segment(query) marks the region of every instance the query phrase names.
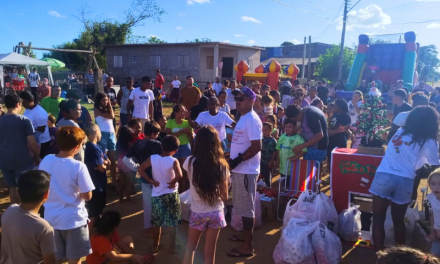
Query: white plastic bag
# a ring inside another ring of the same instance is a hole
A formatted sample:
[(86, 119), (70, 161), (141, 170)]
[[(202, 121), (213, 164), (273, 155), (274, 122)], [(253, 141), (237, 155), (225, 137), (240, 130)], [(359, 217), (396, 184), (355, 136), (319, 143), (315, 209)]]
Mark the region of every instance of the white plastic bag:
[[(406, 245), (410, 245), (413, 235), (414, 230), (416, 223), (420, 218), (419, 214), (416, 210), (412, 208), (408, 208), (406, 212), (404, 220), (405, 224), (406, 231), (405, 242)], [(384, 224), (385, 232), (385, 239), (384, 244), (386, 247), (390, 247), (395, 245), (394, 229), (391, 212), (391, 208), (390, 205), (387, 209), (386, 219)]]
[(329, 230), (324, 224), (320, 223), (318, 227), (317, 227), (312, 235), (312, 243), (315, 254), (317, 264), (336, 264), (340, 263), (342, 256), (342, 246), (339, 237)]
[[(262, 211), (260, 197), (261, 199), (259, 192), (256, 192), (255, 200), (254, 204), (255, 208), (255, 223), (254, 228), (257, 228), (262, 226)], [(242, 216), (238, 216), (235, 212), (234, 208), (232, 208), (231, 217), (231, 221), (230, 225), (237, 231), (243, 231), (243, 227)]]
[(188, 190), (179, 195), (181, 196), (180, 197), (181, 215), (182, 220), (187, 221), (189, 221), (191, 214), (191, 199), (190, 190)]
[(314, 211), (313, 218), (308, 220), (312, 221), (319, 221), (325, 225), (331, 231), (333, 231), (336, 235), (338, 231), (338, 215), (335, 207), (333, 201), (326, 195), (321, 193), (316, 196), (314, 203)]
[(306, 191), (306, 192), (301, 193), (296, 203), (294, 203), (291, 207), (290, 213), (287, 219), (287, 224), (289, 220), (290, 222), (290, 218), (295, 218), (307, 220), (312, 221), (310, 222), (317, 221), (313, 218), (315, 218), (315, 205), (316, 193), (310, 191)]
[(361, 218), (360, 220), (361, 213), (358, 209), (354, 204), (350, 204), (349, 208), (342, 211), (339, 215), (339, 235), (346, 241), (357, 241), (359, 238), (362, 225), (361, 222)]

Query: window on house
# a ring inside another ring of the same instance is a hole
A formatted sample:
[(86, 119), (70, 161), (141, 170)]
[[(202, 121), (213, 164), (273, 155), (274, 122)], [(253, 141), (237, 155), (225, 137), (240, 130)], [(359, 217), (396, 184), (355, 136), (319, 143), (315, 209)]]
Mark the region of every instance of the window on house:
[(152, 68), (156, 68), (156, 69), (160, 68), (160, 56), (150, 56), (150, 67)]
[(115, 67), (122, 67), (122, 56), (114, 56), (113, 60), (114, 66)]
[(179, 70), (180, 69), (189, 69), (189, 56), (177, 56), (177, 61)]
[(132, 63), (137, 63), (137, 56), (132, 56)]
[(206, 69), (214, 69), (214, 56), (206, 56)]

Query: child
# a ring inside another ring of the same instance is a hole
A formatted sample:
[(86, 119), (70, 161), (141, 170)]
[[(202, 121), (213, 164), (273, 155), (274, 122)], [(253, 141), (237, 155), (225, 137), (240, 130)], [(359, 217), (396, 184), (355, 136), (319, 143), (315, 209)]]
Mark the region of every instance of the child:
[(266, 117), (270, 115), (273, 115), (274, 101), (272, 97), (268, 94), (267, 94), (263, 96), (261, 100), (264, 108), (264, 117)]
[(302, 99), (298, 97), (295, 97), (293, 100), (293, 104), (295, 105), (299, 105), (297, 106), (301, 107), (302, 101)]
[(7, 208), (5, 212), (1, 215), (2, 231), (1, 256), (0, 263), (55, 263), (55, 253), (56, 251), (54, 239), (54, 230), (48, 222), (39, 216), (38, 212), (40, 208), (46, 201), (49, 195), (49, 190), (50, 176), (47, 172), (39, 170), (30, 170), (22, 173), (19, 178), (18, 183), (18, 195), (21, 200), (21, 205), (13, 204)]
[(160, 126), (159, 138), (159, 142), (160, 140), (161, 142), (166, 135), (166, 127), (167, 121), (166, 117), (162, 115), (156, 120), (155, 120)]
[(266, 117), (266, 122), (267, 122), (271, 123), (273, 128), (271, 133), (272, 137), (276, 140), (278, 140), (279, 136), (279, 132), (277, 128), (277, 119), (275, 115), (270, 115)]
[[(289, 173), (290, 169), (290, 165), (286, 166), (288, 161), (292, 162), (300, 158), (304, 155), (308, 148), (304, 148), (300, 153), (295, 153), (292, 151), (295, 146), (302, 144), (306, 141), (298, 134), (297, 122), (292, 120), (286, 119), (284, 125), (285, 133), (279, 139), (276, 146), (277, 154), (277, 160), (279, 161), (279, 165), (281, 177), (286, 177)], [(289, 178), (287, 177), (286, 184), (287, 188), (289, 188)]]
[(78, 127), (70, 126), (66, 126), (58, 129), (56, 136), (56, 141), (60, 151), (58, 155), (49, 155), (44, 158), (39, 167), (41, 170), (45, 171), (51, 175), (49, 188), (50, 194), (45, 206), (45, 218), (51, 225), (54, 229), (55, 234), (56, 256), (56, 260), (59, 261), (66, 259), (71, 263), (80, 263), (80, 259), (90, 254), (91, 250), (89, 238), (89, 232), (87, 224), (88, 218), (88, 214), (85, 205), (85, 201), (89, 201), (92, 197), (92, 192), (95, 188), (86, 165), (79, 161), (73, 159), (73, 156), (79, 152), (86, 137), (85, 133)]
[(49, 134), (51, 138), (50, 143), (49, 149), (47, 150), (47, 154), (58, 154), (59, 152), (59, 150), (56, 144), (56, 136), (57, 128), (55, 124), (56, 124), (56, 120), (54, 116), (52, 114), (48, 114), (48, 122)]
[(229, 167), (221, 147), (221, 142), (215, 129), (211, 126), (204, 126), (199, 131), (196, 138), (193, 155), (186, 159), (183, 168), (187, 173), (190, 181), (191, 203), (191, 214), (189, 226), (188, 242), (183, 262), (185, 264), (192, 264), (195, 252), (201, 235), (206, 231), (206, 235), (204, 263), (215, 263), (215, 255), (217, 239), (219, 235), (220, 229), (227, 226), (223, 210), (224, 206), (223, 201), (228, 200), (228, 189)]
[(230, 108), (228, 104), (226, 104), (227, 95), (226, 91), (220, 91), (218, 98), (219, 102), (219, 111), (221, 111), (227, 113), (229, 115), (231, 115), (230, 110)]
[(420, 251), (416, 249), (404, 246), (396, 246), (377, 252), (376, 254), (377, 258), (375, 264), (395, 264), (399, 263), (410, 264), (440, 264), (440, 260), (433, 256)]
[(273, 125), (269, 122), (264, 122), (262, 129), (263, 135), (261, 155), (260, 170), (265, 182), (267, 187), (271, 187), (272, 174), (272, 170), (276, 156), (276, 151), (277, 141), (272, 137)]
[[(136, 172), (131, 170), (124, 164), (123, 160), (132, 145), (131, 141), (135, 137), (132, 129), (124, 126), (119, 129), (118, 134), (116, 149), (117, 149), (118, 157), (119, 186), (118, 190), (120, 203), (132, 203), (131, 199), (131, 195), (133, 191), (136, 176)], [(124, 192), (127, 198), (124, 201)], [(139, 121), (139, 125), (141, 125)]]
[(93, 226), (93, 221), (95, 217), (99, 217), (100, 213), (101, 215), (106, 204), (106, 195), (107, 181), (106, 170), (110, 164), (110, 161), (107, 156), (98, 144), (101, 139), (101, 132), (97, 124), (91, 123), (85, 124), (84, 130), (88, 138), (88, 142), (86, 143), (85, 156), (85, 160), (84, 162), (86, 165), (92, 180), (95, 187), (95, 190), (92, 191), (92, 196), (91, 200), (87, 202), (87, 206), (91, 222), (91, 226)]
[[(162, 142), (162, 154), (158, 155), (153, 155), (139, 166), (138, 172), (146, 181), (154, 186), (152, 192), (152, 214), (151, 223), (153, 226), (153, 246), (150, 252), (155, 253), (159, 252), (159, 248), (161, 232), (161, 225), (169, 226), (170, 244), (169, 252), (174, 254), (178, 252), (178, 246), (176, 243), (176, 227), (181, 221), (180, 200), (178, 190), (178, 182), (182, 176), (182, 172), (180, 166), (179, 161), (172, 156), (178, 151), (180, 143), (178, 138), (172, 135), (167, 135)], [(148, 176), (145, 170), (151, 166), (153, 179)]]
[(145, 138), (145, 134), (143, 133), (142, 132), (142, 122), (138, 119), (133, 119), (128, 123), (128, 127), (132, 130), (132, 138), (130, 139), (130, 143), (133, 144), (137, 141)]
[(427, 195), (427, 199), (430, 203), (432, 212), (431, 213), (431, 231), (429, 236), (429, 240), (432, 241), (431, 249), (430, 253), (440, 258), (440, 169), (437, 169), (433, 172), (432, 172), (428, 178), (428, 185), (432, 192)]
[[(88, 255), (86, 260), (88, 264), (99, 264), (121, 262), (128, 263), (126, 262), (135, 263), (150, 263), (154, 258), (153, 254), (145, 257), (134, 253), (133, 239), (129, 236), (124, 237), (121, 239), (118, 233), (117, 229), (121, 221), (121, 215), (117, 212), (113, 211), (109, 211), (96, 218), (94, 224), (95, 232), (90, 241), (93, 253)], [(117, 249), (121, 252), (119, 254)]]
[(279, 131), (278, 138), (284, 133), (284, 127), (285, 113), (285, 109), (281, 106), (278, 107), (277, 116), (277, 126)]

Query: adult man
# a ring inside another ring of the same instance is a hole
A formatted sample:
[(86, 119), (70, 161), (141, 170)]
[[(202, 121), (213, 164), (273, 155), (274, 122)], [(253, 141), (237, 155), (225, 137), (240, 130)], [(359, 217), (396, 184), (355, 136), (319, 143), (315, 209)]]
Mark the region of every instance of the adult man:
[[(26, 117), (19, 114), (21, 112), (22, 102), (21, 98), (15, 94), (10, 94), (5, 96), (4, 101), (8, 112), (0, 118), (0, 168), (6, 183), (9, 188), (11, 203), (19, 203), (19, 198), (17, 195), (17, 181), (20, 174), (24, 171), (33, 169), (34, 164), (38, 165), (40, 161), (39, 154), (39, 149), (34, 136), (34, 130), (31, 121)], [(33, 159), (30, 155), (28, 149), (28, 144), (33, 154)]]
[(39, 86), (37, 90), (39, 95), (39, 100), (40, 102), (43, 98), (48, 97), (51, 95), (51, 88), (52, 87), (48, 86), (48, 82), (49, 82), (47, 78), (44, 78), (42, 82), (41, 81), (42, 85), (40, 86)]
[(330, 92), (328, 88), (320, 82), (318, 82), (317, 91), (318, 96), (326, 106), (328, 104), (328, 100), (329, 94)]
[(120, 106), (120, 117), (121, 125), (125, 127), (128, 123), (128, 114), (132, 114), (132, 110), (131, 108), (128, 112), (127, 106), (128, 100), (129, 102), (129, 97), (133, 89), (134, 79), (133, 77), (127, 77), (126, 80), (126, 86), (123, 87), (118, 91), (117, 98), (118, 105)]
[(178, 76), (175, 76), (173, 81), (171, 82), (170, 86), (171, 90), (170, 94), (170, 98), (173, 103), (173, 105), (177, 104), (177, 101), (179, 97), (179, 94), (181, 86), (181, 82), (178, 80)]
[[(83, 129), (85, 125), (85, 124), (93, 122), (92, 121), (92, 120), (89, 112), (86, 107), (85, 107), (81, 105), (81, 114), (79, 118), (75, 120), (77, 121), (76, 122), (81, 129)], [(69, 100), (76, 100), (79, 104), (81, 100), (81, 99), (77, 92), (71, 90), (66, 93), (66, 98)], [(61, 111), (60, 112), (57, 118), (57, 122), (63, 118), (64, 117)]]
[(161, 74), (159, 69), (156, 70), (156, 75), (155, 79), (154, 88), (157, 88), (161, 90), (165, 81), (163, 75)]
[[(133, 89), (130, 95), (127, 105), (128, 122), (133, 118), (139, 118), (144, 126), (145, 122), (153, 115), (154, 109), (153, 105), (154, 95), (152, 90), (150, 90), (151, 86), (151, 80), (149, 76), (144, 76), (141, 80), (141, 87)], [(130, 114), (131, 108), (134, 104), (133, 114)]]
[(220, 78), (221, 77), (217, 76), (215, 82), (213, 84), (213, 90), (215, 91), (216, 95), (217, 97), (222, 89), (222, 83), (220, 82)]
[(40, 82), (40, 77), (38, 73), (37, 72), (36, 68), (33, 68), (32, 73), (31, 73), (26, 77), (28, 78), (30, 87), (32, 92), (37, 92), (38, 87)]
[(362, 80), (361, 83), (361, 85), (356, 89), (360, 91), (365, 95), (368, 94), (368, 89), (366, 80)]
[(237, 86), (236, 80), (231, 80), (230, 84), (230, 88), (226, 89), (227, 98), (226, 99), (226, 104), (229, 105), (231, 112), (230, 110), (232, 116), (236, 117), (237, 114), (236, 105), (232, 92), (236, 90), (236, 86)]
[(286, 118), (301, 122), (302, 130), (302, 135), (306, 142), (295, 147), (293, 150), (294, 153), (299, 153), (305, 148), (307, 148), (307, 153), (302, 157), (307, 160), (315, 160), (321, 162), (324, 160), (327, 155), (328, 140), (327, 123), (326, 118), (323, 112), (317, 108), (313, 106), (309, 106), (302, 108), (296, 105), (289, 105), (286, 110)]
[(431, 93), (433, 90), (432, 86), (431, 86), (427, 84), (426, 84), (425, 80), (421, 79), (419, 82), (419, 84), (413, 87), (413, 92), (414, 90), (418, 90), (422, 91), (424, 90), (428, 92), (429, 93)]
[(107, 85), (106, 84), (106, 81), (109, 76), (109, 75), (106, 74), (104, 70), (102, 70), (102, 74), (103, 86)]
[[(88, 73), (84, 75), (85, 82), (86, 86), (86, 94), (89, 95), (93, 95), (94, 93), (94, 77), (93, 70), (91, 69), (89, 69)], [(106, 81), (106, 80), (107, 79), (103, 80)]]
[(394, 103), (393, 110), (393, 120), (399, 113), (404, 112), (411, 111), (412, 109), (411, 105), (410, 105), (406, 102), (405, 101), (407, 94), (404, 89), (398, 89), (394, 91), (393, 96), (393, 105)]
[(232, 257), (246, 257), (254, 255), (253, 243), (252, 243), (255, 218), (255, 206), (254, 206), (256, 191), (256, 183), (260, 170), (260, 164), (262, 144), (262, 124), (260, 119), (257, 114), (253, 111), (253, 106), (256, 96), (254, 92), (248, 87), (243, 87), (242, 91), (236, 89), (233, 93), (236, 103), (236, 107), (241, 116), (235, 127), (232, 139), (230, 153), (230, 168), (234, 174), (232, 186), (234, 211), (237, 215), (242, 217), (243, 225), (243, 237), (242, 239), (235, 235), (229, 238), (230, 240), (243, 241), (241, 246), (233, 249), (226, 254)]
[(193, 85), (194, 81), (192, 76), (187, 76), (186, 81), (186, 87), (181, 88), (180, 91), (179, 98), (178, 102), (181, 102), (184, 107), (189, 110), (198, 103), (198, 102), (202, 95), (199, 89)]
[(60, 109), (59, 110), (59, 105), (61, 101), (65, 100), (66, 99), (60, 97), (61, 92), (61, 88), (57, 85), (54, 85), (51, 90), (51, 95), (52, 96), (43, 98), (40, 104), (46, 111), (46, 112), (51, 114), (55, 116), (58, 116)]

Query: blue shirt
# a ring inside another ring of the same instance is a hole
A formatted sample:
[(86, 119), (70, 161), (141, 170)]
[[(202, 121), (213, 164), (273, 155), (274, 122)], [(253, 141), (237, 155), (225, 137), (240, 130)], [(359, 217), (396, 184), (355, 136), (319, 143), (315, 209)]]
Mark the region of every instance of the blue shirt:
[(95, 191), (102, 192), (106, 190), (107, 184), (107, 180), (106, 171), (102, 172), (94, 168), (104, 164), (104, 160), (107, 160), (108, 158), (104, 152), (100, 147), (91, 142), (87, 142), (86, 145), (84, 161), (87, 167), (92, 180), (95, 187)]

